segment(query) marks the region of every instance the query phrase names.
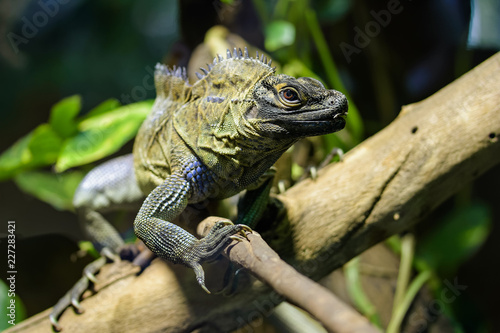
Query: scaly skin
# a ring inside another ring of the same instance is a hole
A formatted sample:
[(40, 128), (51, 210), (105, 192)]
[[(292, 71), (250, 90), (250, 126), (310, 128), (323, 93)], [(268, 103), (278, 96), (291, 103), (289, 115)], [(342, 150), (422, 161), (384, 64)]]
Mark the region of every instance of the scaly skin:
[[(157, 97), (151, 113), (144, 122), (136, 138), (133, 153), (133, 166), (131, 156), (123, 157), (121, 163), (110, 161), (86, 175), (75, 195), (74, 203), (91, 238), (103, 240), (99, 245), (118, 251), (120, 244), (118, 232), (102, 217), (101, 212), (112, 206), (132, 206), (145, 198), (134, 222), (135, 233), (157, 256), (174, 263), (181, 263), (194, 269), (199, 284), (206, 290), (201, 263), (216, 256), (231, 240), (233, 235), (250, 231), (260, 217), (264, 206), (262, 202), (250, 203), (247, 216), (239, 216), (238, 221), (248, 225), (217, 223), (205, 238), (198, 239), (171, 221), (183, 212), (187, 205), (210, 199), (224, 199), (247, 189), (250, 199), (262, 194), (268, 195), (272, 174), (269, 169), (281, 155), (300, 138), (331, 133), (343, 129), (347, 112), (347, 101), (344, 95), (334, 90), (326, 90), (320, 82), (311, 78), (295, 78), (281, 74), (277, 75), (265, 57), (250, 58), (245, 47), (244, 52), (235, 49), (232, 53), (228, 50), (226, 59), (218, 56), (193, 85), (188, 84), (185, 68), (171, 70), (161, 64), (157, 66), (155, 74)], [(65, 308), (63, 301), (50, 317), (55, 326), (57, 317)]]

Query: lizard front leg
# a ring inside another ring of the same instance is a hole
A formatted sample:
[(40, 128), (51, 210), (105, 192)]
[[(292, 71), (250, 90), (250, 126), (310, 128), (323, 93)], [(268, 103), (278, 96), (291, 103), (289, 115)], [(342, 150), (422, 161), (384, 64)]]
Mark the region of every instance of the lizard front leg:
[(201, 263), (214, 257), (232, 240), (231, 236), (240, 232), (252, 230), (244, 225), (235, 225), (226, 221), (217, 223), (204, 238), (198, 239), (188, 232), (170, 221), (177, 217), (186, 207), (190, 198), (193, 194), (193, 187), (197, 187), (186, 176), (174, 173), (152, 191), (144, 202), (134, 222), (135, 233), (153, 253), (164, 259), (174, 263), (181, 263), (193, 269), (199, 284), (205, 291), (209, 292), (205, 285), (204, 273)]

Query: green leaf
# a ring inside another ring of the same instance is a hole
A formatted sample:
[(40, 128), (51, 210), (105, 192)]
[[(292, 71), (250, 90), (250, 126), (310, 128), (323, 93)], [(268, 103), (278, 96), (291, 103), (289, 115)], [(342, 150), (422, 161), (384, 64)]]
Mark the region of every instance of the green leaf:
[(77, 128), (77, 124), (75, 119), (81, 109), (81, 97), (78, 95), (74, 95), (63, 99), (56, 104), (52, 107), (49, 119), (49, 123), (52, 127), (61, 137), (66, 138), (73, 136), (76, 132)]
[(8, 179), (12, 177), (23, 167), (29, 165), (32, 159), (31, 153), (29, 149), (29, 145), (32, 137), (32, 133), (31, 132), (17, 141), (9, 148), (0, 155), (0, 180), (4, 180)]
[(32, 136), (28, 147), (31, 153), (32, 157), (31, 165), (36, 166), (43, 166), (55, 163), (61, 149), (63, 140), (53, 128), (50, 124), (41, 124), (32, 132)]
[(64, 144), (58, 160), (56, 164), (56, 171), (60, 172), (72, 167), (83, 165), (100, 159), (104, 157), (108, 156), (117, 151), (127, 142), (135, 136), (140, 126), (150, 111), (154, 101), (150, 100), (124, 106), (109, 112), (91, 117), (80, 122), (78, 127), (79, 133), (75, 136), (66, 140)]
[(78, 171), (69, 172), (64, 174), (56, 174), (48, 172), (36, 171), (28, 171), (17, 175), (14, 179), (18, 187), (25, 192), (51, 205), (58, 210), (73, 210), (72, 199), (75, 191), (78, 185), (81, 181), (84, 175), (82, 172)]
[(485, 241), (491, 228), (492, 220), (491, 213), (487, 205), (477, 203), (466, 207), (461, 207), (455, 210), (438, 225), (434, 228), (432, 232), (419, 242), (416, 258), (438, 272), (445, 274), (454, 274), (459, 265), (474, 254), (477, 250)]
[(99, 251), (96, 250), (92, 242), (88, 241), (80, 241), (78, 244), (80, 251), (87, 253), (93, 257), (97, 259), (98, 258), (101, 256), (99, 252)]
[(265, 31), (265, 47), (268, 51), (272, 52), (277, 50), (283, 47), (292, 45), (295, 40), (295, 26), (291, 23), (287, 21), (281, 20), (271, 22), (266, 28)]
[(103, 114), (107, 112), (115, 109), (121, 106), (120, 102), (116, 99), (112, 98), (105, 101), (101, 103), (89, 111), (85, 116), (80, 119), (83, 120), (99, 115)]
[(356, 257), (344, 265), (344, 271), (346, 283), (347, 291), (351, 300), (353, 301), (357, 309), (365, 316), (369, 319), (371, 323), (380, 328), (381, 327), (381, 320), (376, 308), (366, 295), (361, 283), (361, 280), (359, 266), (359, 257)]
[(55, 163), (62, 145), (62, 140), (49, 124), (40, 124), (37, 128), (27, 135), (20, 139), (0, 156), (0, 180), (4, 180), (10, 178), (23, 171), (37, 167), (49, 165)]
[(415, 299), (418, 293), (424, 285), (431, 277), (432, 273), (429, 271), (423, 271), (416, 276), (412, 281), (407, 290), (401, 303), (393, 310), (393, 314), (387, 328), (386, 333), (392, 333), (401, 332), (400, 327), (407, 312), (410, 307)]
[(20, 139), (0, 156), (0, 180), (4, 180), (12, 177), (21, 172), (32, 168), (49, 165), (55, 163), (62, 146), (62, 139), (76, 133), (76, 123), (74, 119), (80, 110), (81, 104), (80, 97), (75, 95), (64, 99), (53, 106), (51, 111), (49, 124), (42, 124), (25, 136)]

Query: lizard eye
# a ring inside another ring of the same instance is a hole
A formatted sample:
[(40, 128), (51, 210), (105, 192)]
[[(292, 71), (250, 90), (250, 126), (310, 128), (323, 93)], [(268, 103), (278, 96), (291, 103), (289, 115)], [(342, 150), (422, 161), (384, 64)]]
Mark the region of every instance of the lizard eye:
[(299, 96), (299, 94), (294, 88), (288, 87), (286, 87), (281, 90), (280, 89), (279, 95), (280, 101), (286, 106), (290, 107), (299, 106), (302, 102)]

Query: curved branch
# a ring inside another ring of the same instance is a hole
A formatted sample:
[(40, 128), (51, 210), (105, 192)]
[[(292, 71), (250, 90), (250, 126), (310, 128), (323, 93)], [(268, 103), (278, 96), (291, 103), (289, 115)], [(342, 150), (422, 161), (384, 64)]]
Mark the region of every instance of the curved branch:
[[(224, 255), (237, 264), (244, 268), (257, 278), (271, 287), (273, 291), (285, 299), (310, 313), (330, 332), (340, 332), (344, 333), (357, 332), (375, 333), (379, 332), (365, 317), (339, 299), (327, 289), (298, 272), (284, 261), (278, 255), (262, 238), (256, 231), (246, 235), (247, 241), (243, 241), (232, 244), (225, 249)], [(221, 219), (217, 217), (210, 217), (199, 223), (198, 232), (203, 236)]]

